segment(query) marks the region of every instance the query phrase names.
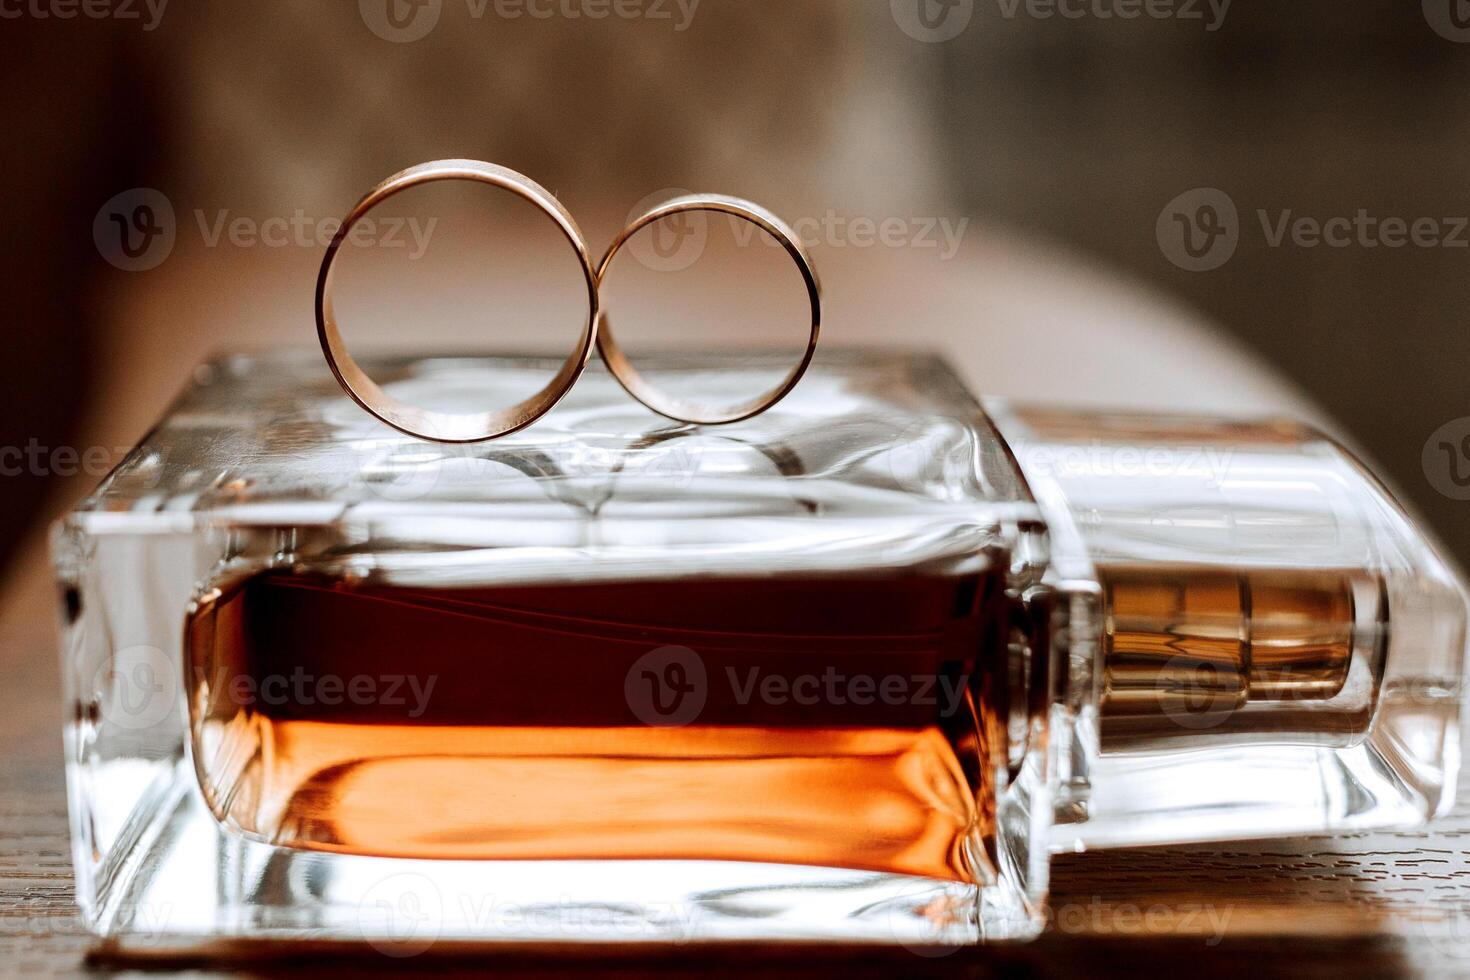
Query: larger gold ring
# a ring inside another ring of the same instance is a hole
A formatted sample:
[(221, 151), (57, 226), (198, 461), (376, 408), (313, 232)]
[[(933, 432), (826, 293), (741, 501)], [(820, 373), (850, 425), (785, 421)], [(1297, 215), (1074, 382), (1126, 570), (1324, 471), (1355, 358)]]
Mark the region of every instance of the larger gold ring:
[(609, 370), (629, 394), (654, 412), (677, 421), (699, 424), (725, 424), (741, 421), (763, 412), (784, 398), (799, 382), (813, 358), (819, 338), (821, 318), (820, 286), (812, 263), (796, 233), (776, 215), (756, 203), (733, 197), (708, 194), (691, 194), (677, 197), (653, 207), (632, 221), (612, 243), (596, 269), (596, 280), (600, 287), (615, 255), (638, 231), (655, 222), (679, 213), (701, 211), (727, 214), (751, 222), (776, 239), (796, 264), (802, 275), (810, 301), (811, 321), (807, 346), (799, 362), (775, 388), (727, 410), (716, 411), (665, 395), (649, 384), (634, 367), (613, 336), (607, 313), (603, 312), (597, 338), (598, 349)]
[[(439, 160), (413, 166), (384, 180), (365, 195), (346, 216), (327, 249), (318, 277), (316, 292), (316, 316), (319, 339), (328, 364), (343, 389), (360, 406), (386, 424), (411, 435), (440, 442), (465, 443), (488, 440), (524, 428), (549, 411), (571, 389), (585, 367), (597, 338), (599, 318), (598, 281), (586, 242), (573, 218), (554, 196), (526, 176), (495, 164), (472, 160)], [(589, 311), (578, 345), (546, 387), (521, 402), (501, 410), (464, 414), (437, 412), (406, 404), (389, 395), (358, 366), (343, 342), (334, 317), (331, 295), (332, 270), (340, 247), (358, 221), (381, 202), (411, 187), (440, 180), (472, 180), (503, 188), (532, 203), (551, 218), (573, 248), (585, 274)]]

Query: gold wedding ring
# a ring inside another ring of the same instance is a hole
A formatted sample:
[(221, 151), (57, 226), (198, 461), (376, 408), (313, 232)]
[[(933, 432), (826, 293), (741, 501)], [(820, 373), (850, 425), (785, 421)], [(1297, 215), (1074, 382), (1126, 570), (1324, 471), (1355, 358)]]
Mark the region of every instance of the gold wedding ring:
[[(451, 443), (478, 442), (511, 433), (529, 425), (552, 408), (569, 391), (585, 367), (596, 340), (599, 317), (598, 282), (585, 239), (572, 217), (554, 196), (524, 175), (497, 165), (475, 160), (438, 160), (411, 167), (384, 180), (365, 195), (349, 212), (327, 249), (318, 277), (315, 303), (318, 334), (328, 365), (347, 394), (370, 414), (398, 430), (428, 440)], [(588, 295), (588, 314), (576, 348), (545, 387), (528, 398), (505, 409), (467, 414), (454, 414), (427, 410), (401, 402), (387, 393), (362, 370), (344, 345), (334, 316), (331, 295), (332, 270), (340, 247), (356, 224), (373, 208), (392, 196), (419, 185), (443, 180), (471, 180), (505, 189), (530, 202), (551, 218), (573, 249), (583, 269)]]
[(612, 334), (607, 313), (602, 312), (596, 343), (607, 368), (630, 395), (656, 413), (677, 421), (699, 424), (726, 424), (745, 420), (775, 405), (797, 385), (809, 366), (818, 344), (821, 318), (820, 286), (810, 258), (796, 233), (781, 219), (760, 205), (739, 198), (710, 194), (682, 195), (655, 206), (633, 220), (611, 244), (594, 273), (600, 287), (616, 254), (636, 233), (650, 224), (677, 214), (689, 212), (724, 213), (750, 222), (772, 236), (795, 262), (803, 278), (810, 303), (811, 321), (806, 348), (797, 364), (775, 388), (724, 411), (702, 407), (661, 393), (637, 371)]
[[(653, 411), (680, 422), (711, 425), (738, 422), (765, 411), (786, 396), (801, 379), (813, 358), (819, 337), (821, 316), (820, 288), (813, 265), (796, 233), (776, 215), (755, 203), (724, 195), (700, 194), (680, 196), (653, 207), (632, 221), (616, 238), (595, 268), (584, 238), (573, 218), (554, 196), (526, 176), (483, 160), (435, 160), (409, 168), (384, 180), (365, 195), (346, 216), (327, 249), (318, 276), (315, 301), (318, 336), (328, 364), (343, 389), (358, 405), (389, 426), (422, 439), (450, 443), (469, 443), (492, 439), (526, 427), (554, 407), (575, 384), (596, 345), (613, 376), (631, 396)], [(572, 247), (583, 269), (589, 310), (576, 348), (545, 387), (525, 400), (502, 410), (463, 414), (433, 411), (406, 404), (388, 394), (363, 371), (345, 347), (333, 311), (331, 288), (334, 265), (341, 246), (357, 223), (379, 203), (412, 187), (440, 180), (470, 180), (505, 189), (528, 201), (550, 217)], [(599, 299), (600, 285), (618, 251), (642, 228), (673, 215), (695, 211), (723, 213), (752, 223), (773, 237), (796, 263), (805, 284), (812, 314), (807, 346), (798, 363), (775, 388), (724, 411), (708, 409), (663, 394), (646, 381), (615, 341)]]

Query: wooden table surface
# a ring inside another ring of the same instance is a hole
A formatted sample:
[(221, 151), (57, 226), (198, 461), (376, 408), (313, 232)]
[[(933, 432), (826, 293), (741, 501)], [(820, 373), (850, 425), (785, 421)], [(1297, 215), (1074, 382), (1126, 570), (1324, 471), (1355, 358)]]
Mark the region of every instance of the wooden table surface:
[[(471, 962), (421, 957), (407, 961), (368, 956), (351, 964), (356, 971), (578, 975), (605, 969), (628, 976), (682, 973), (745, 975), (754, 967), (786, 974), (1121, 976), (1172, 969), (1192, 977), (1288, 976), (1325, 977), (1470, 973), (1470, 794), (1464, 793), (1454, 814), (1426, 832), (1350, 835), (1253, 843), (1108, 851), (1056, 857), (1053, 864), (1051, 929), (1035, 943), (961, 951), (931, 960), (906, 951), (672, 951), (655, 955), (499, 956)], [(905, 338), (945, 349), (976, 390), (1103, 401), (1146, 390), (1156, 402), (1310, 412), (1286, 388), (1197, 325), (1106, 282), (1017, 257), (976, 237), (972, 273), (960, 277), (886, 263), (873, 269), (831, 260), (822, 270), (834, 299), (833, 332), (847, 331), (855, 342), (880, 339), (883, 322), (915, 322), (915, 311), (891, 297), (924, 295), (921, 322), (953, 326)], [(263, 975), (317, 975), (340, 962), (120, 963), (97, 959), (73, 907), (63, 777), (54, 595), (39, 532), (0, 588), (0, 976), (190, 970), (206, 976), (242, 971)], [(317, 255), (231, 257), (217, 252), (204, 256), (179, 255), (114, 307), (117, 329), (98, 353), (111, 372), (98, 383), (100, 409), (85, 435), (89, 445), (127, 446), (144, 430), (204, 351), (246, 342), (258, 345), (310, 340), (307, 294)], [(1075, 352), (1073, 374), (1060, 374), (1043, 358), (1057, 348)], [(57, 507), (90, 488), (58, 488)]]

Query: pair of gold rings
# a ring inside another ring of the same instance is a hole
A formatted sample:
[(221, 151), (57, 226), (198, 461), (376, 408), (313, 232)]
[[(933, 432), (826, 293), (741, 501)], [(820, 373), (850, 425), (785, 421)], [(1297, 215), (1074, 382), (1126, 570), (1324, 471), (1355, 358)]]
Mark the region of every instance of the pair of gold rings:
[[(476, 160), (441, 160), (420, 164), (391, 176), (369, 191), (348, 213), (326, 251), (318, 278), (315, 303), (318, 334), (326, 360), (346, 393), (364, 409), (387, 424), (410, 435), (438, 442), (469, 443), (496, 438), (526, 427), (554, 407), (576, 383), (596, 346), (611, 373), (631, 396), (656, 413), (678, 421), (697, 424), (726, 424), (750, 418), (777, 403), (795, 387), (811, 362), (818, 340), (821, 316), (820, 289), (813, 265), (795, 232), (773, 213), (755, 203), (724, 195), (698, 194), (680, 196), (653, 207), (631, 221), (594, 267), (586, 241), (572, 216), (552, 194), (520, 173), (498, 165)], [(334, 316), (331, 294), (333, 267), (340, 248), (356, 224), (379, 203), (414, 186), (441, 180), (470, 180), (505, 189), (532, 203), (552, 220), (575, 251), (585, 277), (589, 311), (576, 347), (545, 387), (524, 401), (503, 409), (467, 414), (437, 412), (409, 405), (388, 394), (363, 371), (345, 347)], [(645, 226), (677, 214), (696, 211), (723, 213), (751, 222), (776, 239), (797, 265), (804, 280), (811, 306), (811, 324), (807, 346), (798, 364), (772, 390), (722, 412), (698, 407), (660, 393), (637, 371), (615, 339), (599, 299), (600, 287), (614, 257), (630, 238)]]

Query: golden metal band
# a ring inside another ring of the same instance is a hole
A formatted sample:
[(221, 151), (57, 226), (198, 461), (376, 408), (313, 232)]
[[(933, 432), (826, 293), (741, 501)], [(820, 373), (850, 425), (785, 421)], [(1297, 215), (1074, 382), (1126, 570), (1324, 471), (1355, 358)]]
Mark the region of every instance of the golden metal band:
[[(585, 239), (572, 217), (554, 196), (526, 176), (497, 165), (475, 160), (440, 160), (419, 164), (389, 177), (366, 194), (350, 211), (327, 249), (318, 277), (315, 305), (318, 334), (326, 360), (346, 393), (372, 415), (400, 431), (429, 440), (451, 443), (469, 443), (495, 438), (526, 427), (547, 412), (569, 391), (585, 367), (596, 340), (599, 317), (598, 282)], [(545, 387), (522, 402), (504, 409), (478, 413), (454, 414), (427, 410), (403, 403), (389, 395), (360, 368), (344, 345), (333, 313), (331, 286), (334, 263), (340, 247), (358, 221), (381, 202), (412, 187), (440, 180), (473, 180), (505, 189), (532, 203), (552, 219), (574, 250), (585, 275), (589, 307), (586, 322), (576, 348)]]
[[(678, 197), (651, 208), (630, 223), (613, 242), (595, 268), (584, 238), (573, 218), (553, 195), (525, 176), (495, 164), (472, 160), (438, 160), (411, 167), (384, 180), (365, 195), (349, 212), (327, 249), (318, 277), (315, 301), (318, 336), (328, 364), (344, 391), (370, 414), (398, 430), (423, 439), (453, 444), (490, 440), (526, 427), (554, 407), (577, 382), (595, 345), (615, 378), (630, 395), (654, 412), (678, 421), (697, 424), (727, 424), (747, 419), (775, 405), (795, 387), (811, 363), (819, 338), (821, 317), (820, 287), (811, 261), (795, 232), (773, 213), (755, 203), (723, 195), (697, 194)], [(361, 218), (383, 201), (414, 186), (441, 180), (472, 180), (503, 188), (532, 203), (552, 219), (574, 250), (585, 274), (589, 309), (578, 344), (549, 383), (530, 398), (502, 410), (464, 414), (437, 412), (406, 404), (389, 395), (362, 370), (344, 345), (334, 314), (331, 293), (334, 265), (341, 246)], [(753, 223), (776, 240), (797, 265), (805, 284), (812, 312), (807, 346), (798, 362), (777, 387), (726, 410), (712, 410), (662, 394), (641, 376), (614, 338), (599, 299), (600, 286), (615, 256), (634, 234), (650, 224), (673, 215), (693, 211), (724, 213)]]
[(702, 211), (728, 214), (751, 222), (776, 239), (796, 264), (803, 277), (811, 308), (811, 324), (806, 348), (799, 361), (782, 381), (770, 391), (723, 411), (699, 406), (665, 395), (649, 384), (635, 368), (614, 338), (606, 311), (602, 313), (597, 339), (598, 350), (609, 369), (628, 393), (654, 412), (678, 421), (699, 424), (727, 424), (747, 419), (764, 411), (783, 399), (798, 383), (810, 364), (819, 339), (821, 316), (820, 286), (812, 263), (796, 233), (776, 215), (755, 203), (724, 195), (692, 194), (674, 198), (650, 209), (630, 223), (613, 242), (598, 265), (595, 274), (599, 288), (616, 254), (638, 231), (655, 222), (679, 213)]

